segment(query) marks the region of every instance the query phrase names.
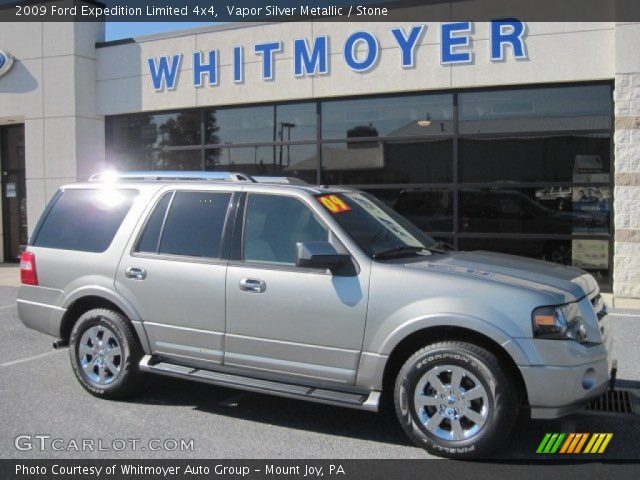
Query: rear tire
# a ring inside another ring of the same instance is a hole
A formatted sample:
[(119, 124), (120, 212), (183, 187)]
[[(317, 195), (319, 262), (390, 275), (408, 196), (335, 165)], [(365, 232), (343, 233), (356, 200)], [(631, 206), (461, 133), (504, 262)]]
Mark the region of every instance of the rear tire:
[(122, 314), (108, 309), (94, 309), (83, 313), (75, 324), (71, 332), (69, 349), (72, 368), (79, 382), (88, 392), (97, 397), (107, 399), (119, 399), (128, 396), (135, 390), (139, 373), (138, 366), (143, 353), (136, 336), (130, 323)]
[(518, 412), (518, 399), (515, 386), (506, 372), (502, 369), (496, 356), (481, 347), (466, 342), (449, 341), (431, 344), (415, 352), (406, 362), (398, 374), (394, 391), (394, 402), (397, 416), (406, 434), (418, 445), (434, 455), (462, 459), (486, 456), (508, 437), (513, 427)]

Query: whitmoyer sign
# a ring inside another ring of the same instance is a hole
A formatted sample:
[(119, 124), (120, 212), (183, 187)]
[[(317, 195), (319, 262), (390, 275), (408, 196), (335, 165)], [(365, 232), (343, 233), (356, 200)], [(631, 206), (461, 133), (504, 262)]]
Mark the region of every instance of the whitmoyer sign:
[[(261, 79), (268, 82), (275, 77), (275, 56), (285, 54), (285, 48), (291, 48), (292, 72), (295, 77), (322, 75), (328, 75), (330, 71), (331, 44), (329, 35), (320, 35), (311, 40), (304, 38), (294, 39), (291, 45), (285, 46), (281, 40), (269, 41), (252, 45), (249, 54), (259, 57), (262, 63)], [(214, 47), (209, 50), (193, 52), (193, 87), (209, 86), (214, 87), (219, 84), (219, 66), (223, 55), (228, 57), (233, 67), (233, 83), (242, 83), (245, 79), (244, 67), (247, 48), (241, 44), (222, 51)], [(503, 62), (509, 52), (516, 59), (527, 58), (525, 23), (514, 19), (503, 19), (490, 22), (490, 61)], [(440, 53), (440, 63), (444, 65), (472, 63), (475, 59), (471, 38), (474, 30), (472, 22), (441, 23), (439, 33)], [(375, 35), (365, 30), (359, 30), (350, 34), (344, 42), (342, 59), (350, 70), (365, 73), (374, 69), (382, 52), (379, 40)], [(184, 53), (176, 52), (170, 54), (148, 58), (147, 62), (153, 87), (157, 91), (172, 90), (177, 87), (180, 67)], [(401, 59), (398, 68), (406, 69), (415, 67), (416, 53), (424, 36), (431, 34), (425, 25), (421, 24), (407, 28), (391, 28), (388, 33), (401, 50)]]

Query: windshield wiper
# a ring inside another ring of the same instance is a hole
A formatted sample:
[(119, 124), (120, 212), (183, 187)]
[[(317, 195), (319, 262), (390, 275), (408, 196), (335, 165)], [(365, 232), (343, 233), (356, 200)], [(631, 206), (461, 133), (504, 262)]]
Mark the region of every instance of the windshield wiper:
[(412, 246), (406, 245), (402, 245), (374, 254), (373, 257), (375, 259), (382, 259), (387, 258), (400, 257), (406, 255), (412, 255), (417, 253), (428, 249), (424, 247)]

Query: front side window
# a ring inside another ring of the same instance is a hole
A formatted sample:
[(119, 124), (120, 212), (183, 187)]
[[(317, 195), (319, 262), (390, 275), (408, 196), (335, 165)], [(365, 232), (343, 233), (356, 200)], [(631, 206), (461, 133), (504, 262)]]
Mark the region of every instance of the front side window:
[(328, 230), (316, 217), (309, 207), (299, 200), (290, 197), (260, 194), (249, 194), (246, 205), (245, 224), (243, 236), (243, 257), (244, 261), (294, 265), (296, 246), (297, 242), (318, 241), (328, 241)]
[(109, 188), (97, 189), (70, 189), (62, 191), (46, 216), (33, 241), (34, 246), (90, 252), (103, 252), (108, 248), (131, 206), (138, 192), (134, 190), (125, 190)]
[(408, 254), (421, 252), (436, 247), (436, 242), (393, 210), (366, 193), (352, 193), (346, 194), (319, 195), (315, 198), (332, 214), (337, 222), (370, 257), (381, 258), (388, 253)]
[[(212, 258), (220, 258), (221, 252), (222, 235), (231, 194), (215, 192), (176, 192), (171, 200), (171, 193), (161, 199), (151, 215), (137, 245), (136, 251), (144, 252)], [(165, 213), (168, 204), (169, 210), (165, 218)]]

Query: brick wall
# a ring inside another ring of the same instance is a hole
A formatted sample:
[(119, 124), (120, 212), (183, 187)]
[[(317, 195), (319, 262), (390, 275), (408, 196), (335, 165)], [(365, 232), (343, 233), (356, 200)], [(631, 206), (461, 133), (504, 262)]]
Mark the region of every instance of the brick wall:
[[(615, 103), (615, 169), (614, 210), (615, 214), (614, 277), (613, 291), (616, 298), (624, 299), (629, 298), (640, 299), (640, 72), (617, 73), (615, 77), (614, 99)], [(616, 52), (624, 53), (627, 49), (621, 44)]]

